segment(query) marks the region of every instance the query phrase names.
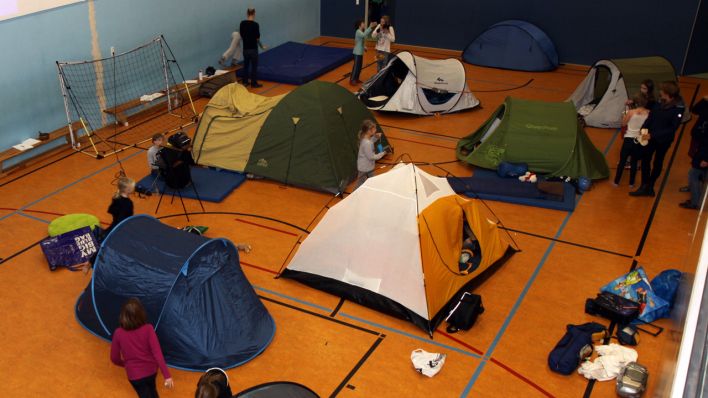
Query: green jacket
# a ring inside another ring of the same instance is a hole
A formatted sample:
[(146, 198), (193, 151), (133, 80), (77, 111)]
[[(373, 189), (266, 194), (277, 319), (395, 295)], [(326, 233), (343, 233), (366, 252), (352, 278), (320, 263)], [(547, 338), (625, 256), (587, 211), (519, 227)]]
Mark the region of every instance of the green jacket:
[(366, 37), (370, 35), (372, 28), (368, 27), (363, 33), (360, 29), (356, 29), (355, 34), (355, 44), (353, 50), (353, 55), (363, 55), (364, 51), (364, 41)]

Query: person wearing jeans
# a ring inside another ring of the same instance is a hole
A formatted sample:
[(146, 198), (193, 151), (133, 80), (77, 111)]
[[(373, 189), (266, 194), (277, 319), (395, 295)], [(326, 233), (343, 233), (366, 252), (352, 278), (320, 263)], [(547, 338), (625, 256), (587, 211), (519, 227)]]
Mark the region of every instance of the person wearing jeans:
[(691, 168), (688, 173), (688, 190), (690, 193), (690, 199), (679, 204), (680, 207), (690, 209), (699, 209), (701, 205), (704, 191), (705, 184), (708, 183), (708, 121), (706, 117), (708, 113), (708, 96), (706, 96), (693, 107), (692, 111), (699, 116), (692, 132)]
[(390, 24), (390, 20), (388, 16), (385, 15), (381, 17), (380, 24), (372, 31), (371, 37), (377, 40), (376, 48), (377, 72), (384, 68), (387, 64), (390, 57), (391, 49), (391, 43), (395, 42), (395, 33), (394, 29)]
[(364, 43), (365, 38), (371, 33), (372, 29), (376, 26), (376, 22), (371, 22), (370, 26), (365, 29), (365, 21), (360, 20), (355, 23), (355, 36), (353, 52), (354, 56), (354, 62), (352, 71), (350, 77), (350, 84), (355, 85), (361, 83), (359, 79), (361, 70), (362, 69), (363, 55), (365, 50)]
[(252, 88), (258, 88), (263, 86), (257, 82), (258, 56), (258, 48), (265, 49), (260, 40), (259, 24), (255, 20), (255, 9), (250, 7), (247, 11), (247, 19), (240, 23), (239, 31), (242, 41), (244, 61), (244, 71), (243, 84), (247, 86), (250, 84)]
[(648, 129), (649, 137), (649, 143), (642, 151), (641, 165), (642, 185), (638, 190), (630, 192), (630, 196), (655, 196), (654, 186), (661, 174), (665, 157), (674, 140), (675, 133), (681, 121), (685, 108), (679, 94), (679, 88), (675, 81), (666, 81), (661, 84), (660, 97), (660, 103), (653, 107), (642, 128)]

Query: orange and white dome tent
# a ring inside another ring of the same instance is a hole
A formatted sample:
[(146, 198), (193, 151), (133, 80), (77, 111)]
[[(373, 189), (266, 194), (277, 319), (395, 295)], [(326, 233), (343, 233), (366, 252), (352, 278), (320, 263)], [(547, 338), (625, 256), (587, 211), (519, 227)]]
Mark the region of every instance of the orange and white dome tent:
[[(431, 334), (447, 314), (450, 302), (456, 300), (460, 292), (470, 288), (474, 279), (494, 266), (503, 263), (516, 251), (479, 200), (462, 198), (454, 192), (445, 178), (436, 177), (411, 164), (399, 164), (388, 172), (369, 179), (349, 196), (331, 208), (313, 231), (304, 241), (282, 275), (313, 287), (394, 316), (410, 321)], [(469, 226), (478, 244), (477, 261), (473, 267), (461, 267), (460, 260), (465, 234), (463, 225)]]

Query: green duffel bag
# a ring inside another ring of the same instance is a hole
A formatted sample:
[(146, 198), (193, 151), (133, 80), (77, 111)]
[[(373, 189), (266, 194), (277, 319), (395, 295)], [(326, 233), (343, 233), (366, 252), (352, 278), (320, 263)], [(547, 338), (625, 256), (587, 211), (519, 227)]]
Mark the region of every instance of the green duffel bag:
[(56, 218), (49, 225), (48, 229), (49, 237), (54, 237), (69, 232), (85, 227), (90, 227), (92, 231), (95, 227), (100, 226), (100, 221), (96, 216), (89, 214), (78, 213), (76, 214), (70, 214)]

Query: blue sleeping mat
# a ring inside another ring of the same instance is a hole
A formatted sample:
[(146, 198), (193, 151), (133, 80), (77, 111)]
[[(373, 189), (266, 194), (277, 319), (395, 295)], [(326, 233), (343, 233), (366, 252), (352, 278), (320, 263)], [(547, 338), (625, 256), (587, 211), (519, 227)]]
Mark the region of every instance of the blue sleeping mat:
[[(220, 202), (234, 190), (244, 182), (246, 178), (244, 174), (230, 171), (213, 169), (198, 167), (192, 167), (191, 170), (192, 181), (195, 186), (201, 200), (212, 202)], [(161, 177), (158, 177), (153, 186), (155, 178), (149, 175), (140, 180), (136, 185), (139, 189), (143, 189), (147, 191), (153, 191), (156, 187), (161, 193), (165, 188), (165, 184)], [(196, 199), (194, 190), (189, 186), (181, 190), (182, 197)], [(170, 194), (172, 190), (169, 190), (165, 193)]]
[(476, 169), (472, 177), (448, 177), (448, 181), (454, 191), (469, 197), (538, 207), (566, 211), (573, 211), (575, 207), (575, 188), (571, 183), (557, 182), (563, 185), (563, 196), (550, 194), (538, 189), (537, 184), (522, 182), (515, 178), (500, 178), (495, 171)]
[[(296, 85), (300, 85), (315, 79), (319, 76), (353, 59), (352, 48), (338, 48), (292, 42), (287, 42), (283, 44), (268, 50), (259, 55), (257, 76), (258, 80), (263, 80)], [(237, 76), (243, 77), (244, 69), (237, 70)]]

